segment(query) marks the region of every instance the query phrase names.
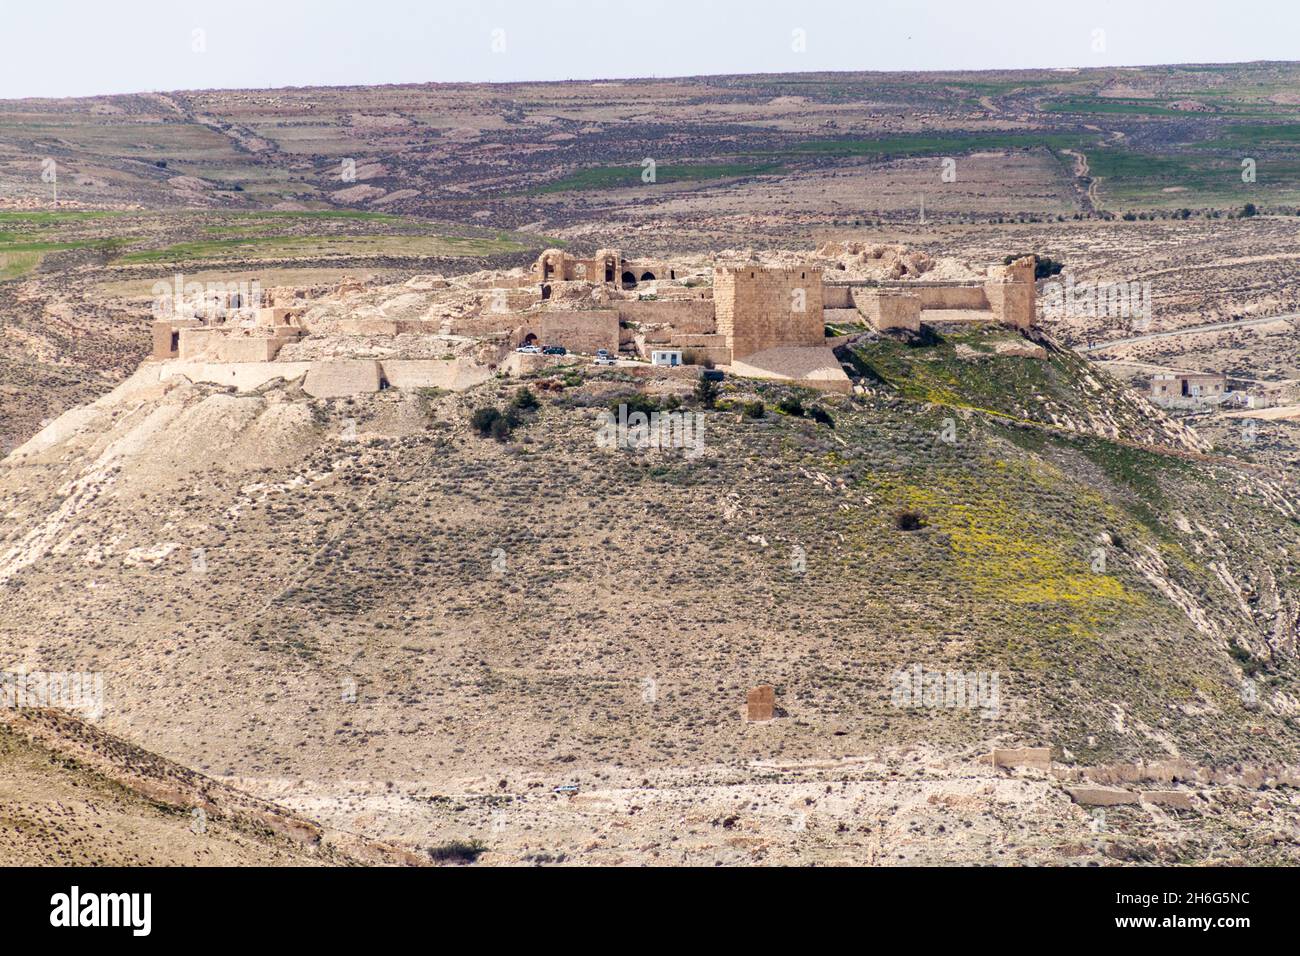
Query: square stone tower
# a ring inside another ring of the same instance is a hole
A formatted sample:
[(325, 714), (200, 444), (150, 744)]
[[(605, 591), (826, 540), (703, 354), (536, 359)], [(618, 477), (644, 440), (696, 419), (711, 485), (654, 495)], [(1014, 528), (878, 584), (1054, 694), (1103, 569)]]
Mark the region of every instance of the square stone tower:
[(821, 267), (802, 266), (777, 268), (754, 265), (731, 265), (714, 267), (714, 297), (717, 333), (724, 336), (735, 360), (771, 348), (825, 346), (822, 277)]
[(985, 292), (991, 309), (1000, 323), (1023, 329), (1031, 328), (1035, 323), (1036, 301), (1036, 256), (1027, 255), (1009, 264), (990, 267), (985, 285)]

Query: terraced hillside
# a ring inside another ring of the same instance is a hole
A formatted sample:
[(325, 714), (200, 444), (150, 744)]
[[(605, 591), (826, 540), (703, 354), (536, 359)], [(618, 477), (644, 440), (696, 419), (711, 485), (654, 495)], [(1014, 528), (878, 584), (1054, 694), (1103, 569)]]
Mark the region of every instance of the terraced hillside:
[[(703, 455), (606, 451), (595, 442), (596, 411), (645, 391), (644, 381), (619, 370), (544, 374), (529, 384), (542, 401), (505, 442), (477, 436), (469, 422), (475, 408), (510, 401), (518, 386), (494, 382), (462, 394), (384, 392), (355, 400), (313, 401), (288, 384), (241, 396), (193, 384), (131, 391), (59, 419), (0, 466), (0, 617), (3, 641), (30, 668), (105, 672), (108, 730), (267, 797), (284, 792), (341, 826), (427, 845), (451, 835), (491, 838), (492, 812), (532, 804), (556, 785), (682, 787), (763, 776), (766, 762), (832, 762), (922, 745), (945, 760), (967, 759), (994, 744), (1045, 744), (1070, 766), (1170, 756), (1207, 766), (1296, 762), (1299, 519), (1292, 485), (1266, 471), (1200, 453), (1196, 439), (1048, 340), (1045, 359), (997, 351), (1006, 333), (969, 331), (922, 340), (864, 339), (851, 349), (870, 394), (835, 399), (734, 379), (706, 415)], [(898, 670), (999, 674), (997, 711), (896, 706)], [(765, 726), (740, 719), (747, 688), (775, 684), (780, 716)], [(667, 380), (638, 401), (694, 403), (691, 382)], [(475, 806), (471, 818), (405, 810), (444, 806)], [(547, 852), (579, 852), (580, 828)], [(662, 841), (665, 822), (631, 833)]]

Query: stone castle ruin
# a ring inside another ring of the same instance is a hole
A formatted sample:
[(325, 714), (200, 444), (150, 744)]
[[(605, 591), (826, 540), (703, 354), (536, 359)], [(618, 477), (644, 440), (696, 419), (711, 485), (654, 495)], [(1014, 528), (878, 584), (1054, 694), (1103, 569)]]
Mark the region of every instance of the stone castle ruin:
[[(418, 276), (399, 287), (376, 287), (350, 280), (338, 288), (218, 290), (156, 319), (153, 326), (153, 357), (162, 379), (179, 376), (251, 389), (275, 378), (302, 379), (309, 395), (331, 397), (392, 387), (464, 389), (499, 374), (517, 374), (577, 361), (602, 349), (614, 356), (648, 361), (655, 350), (681, 351), (685, 365), (717, 365), (738, 376), (781, 380), (844, 393), (852, 387), (831, 347), (859, 332), (918, 331), (924, 323), (984, 322), (1026, 329), (1034, 324), (1035, 294), (1033, 256), (960, 278), (872, 278), (825, 257), (760, 261), (748, 256), (698, 262), (626, 258), (619, 249), (601, 249), (588, 259), (549, 248), (527, 269), (452, 277)], [(516, 351), (525, 345), (562, 346), (570, 355), (558, 356)]]

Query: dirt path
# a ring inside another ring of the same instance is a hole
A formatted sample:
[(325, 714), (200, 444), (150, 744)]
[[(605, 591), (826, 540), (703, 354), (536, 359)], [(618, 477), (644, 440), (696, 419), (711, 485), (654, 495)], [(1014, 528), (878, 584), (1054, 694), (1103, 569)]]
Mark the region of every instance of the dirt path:
[(1076, 180), (1075, 184), (1080, 193), (1080, 204), (1083, 212), (1091, 212), (1097, 210), (1098, 204), (1096, 189), (1098, 184), (1091, 178), (1089, 161), (1082, 151), (1070, 149), (1062, 149), (1060, 153), (1072, 157), (1074, 161), (1074, 167), (1073, 174)]
[(1300, 319), (1300, 312), (1239, 321), (1218, 322), (1147, 334), (1127, 338), (1110, 340), (1101, 343), (1076, 347), (1076, 351), (1083, 353), (1102, 351), (1113, 347), (1203, 332), (1245, 328), (1280, 321)]

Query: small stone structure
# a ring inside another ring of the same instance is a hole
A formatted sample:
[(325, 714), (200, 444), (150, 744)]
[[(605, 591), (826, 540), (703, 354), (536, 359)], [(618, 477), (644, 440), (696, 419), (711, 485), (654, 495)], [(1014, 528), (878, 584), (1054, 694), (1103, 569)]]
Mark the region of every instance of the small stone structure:
[(1151, 383), (1150, 398), (1152, 402), (1163, 407), (1176, 408), (1194, 408), (1222, 404), (1229, 395), (1226, 375), (1215, 373), (1169, 373), (1154, 375)]
[(918, 332), (922, 323), (989, 322), (1026, 330), (1034, 325), (1036, 309), (1036, 256), (1025, 256), (1009, 264), (991, 266), (984, 281), (912, 281), (894, 280), (871, 284), (849, 282), (828, 284), (824, 297), (829, 306), (836, 309), (855, 309), (875, 330), (905, 329)]
[(761, 685), (750, 690), (747, 696), (747, 706), (746, 719), (751, 722), (766, 722), (775, 718), (775, 688), (771, 685)]
[(174, 319), (154, 321), (151, 326), (152, 342), (151, 358), (160, 360), (179, 358), (180, 334), (181, 329), (200, 327), (203, 323), (198, 319)]
[(995, 768), (1010, 768), (1025, 767), (1049, 772), (1051, 768), (1051, 747), (1039, 747), (1037, 748), (1024, 748), (994, 749), (990, 756), (990, 761)]

